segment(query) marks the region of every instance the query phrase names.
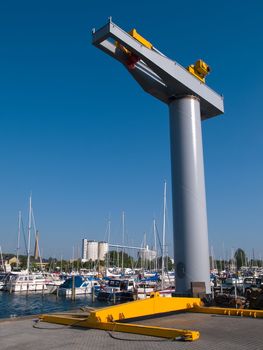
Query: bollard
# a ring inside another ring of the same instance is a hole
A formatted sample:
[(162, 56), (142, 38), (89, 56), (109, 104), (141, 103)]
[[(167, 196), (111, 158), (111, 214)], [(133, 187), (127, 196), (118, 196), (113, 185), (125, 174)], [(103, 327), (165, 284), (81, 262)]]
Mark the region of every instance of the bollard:
[(138, 288), (136, 287), (134, 291), (135, 295), (135, 300), (138, 300)]
[(72, 278), (72, 292), (71, 299), (74, 300), (75, 300), (75, 275), (73, 275)]
[(94, 304), (95, 300), (95, 289), (93, 285), (92, 287), (92, 301)]
[(235, 281), (235, 306), (237, 309), (237, 281)]
[(117, 293), (113, 292), (113, 304), (116, 304), (116, 294)]

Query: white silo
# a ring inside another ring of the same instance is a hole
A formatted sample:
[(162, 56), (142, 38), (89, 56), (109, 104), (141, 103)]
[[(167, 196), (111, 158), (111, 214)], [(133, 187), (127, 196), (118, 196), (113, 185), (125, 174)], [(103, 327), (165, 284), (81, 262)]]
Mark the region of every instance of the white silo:
[(100, 243), (99, 241), (98, 248), (98, 259), (102, 261), (104, 261), (107, 253), (109, 252), (109, 244), (107, 242), (103, 241), (101, 241)]
[(98, 241), (90, 240), (88, 240), (87, 243), (87, 260), (96, 261), (98, 258)]
[(82, 239), (82, 260), (83, 262), (87, 261), (87, 244), (88, 240), (86, 239)]

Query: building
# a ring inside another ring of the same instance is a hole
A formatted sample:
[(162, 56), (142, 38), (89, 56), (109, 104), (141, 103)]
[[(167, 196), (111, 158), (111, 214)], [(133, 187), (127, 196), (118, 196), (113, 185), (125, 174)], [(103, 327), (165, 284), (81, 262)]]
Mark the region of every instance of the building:
[(85, 239), (82, 239), (82, 262), (86, 262), (87, 260), (87, 241), (89, 240)]
[(107, 254), (109, 250), (109, 246), (107, 242), (101, 241), (99, 242), (94, 240), (82, 239), (82, 262), (92, 261), (101, 260), (99, 261), (104, 261)]
[(106, 256), (109, 251), (109, 244), (107, 242), (103, 241), (101, 241), (100, 243), (99, 241), (98, 250), (98, 259), (101, 261), (105, 261)]
[(144, 250), (140, 250), (139, 252), (139, 256), (142, 260), (147, 261), (153, 261), (155, 258), (156, 260), (157, 254), (155, 250), (150, 250), (147, 244), (146, 247)]

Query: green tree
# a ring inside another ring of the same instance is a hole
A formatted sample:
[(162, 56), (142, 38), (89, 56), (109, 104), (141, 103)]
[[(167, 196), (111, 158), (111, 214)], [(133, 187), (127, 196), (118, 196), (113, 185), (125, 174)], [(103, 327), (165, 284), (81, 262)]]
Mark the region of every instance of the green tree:
[[(121, 267), (122, 261), (122, 253), (120, 250), (119, 252), (115, 251), (110, 251), (108, 254), (107, 258), (106, 256), (106, 260), (105, 264), (108, 260), (109, 266), (112, 266)], [(134, 261), (133, 257), (129, 256), (128, 254), (124, 252), (123, 255), (123, 264), (125, 268), (132, 268), (134, 265)]]
[(246, 263), (246, 255), (244, 251), (240, 248), (238, 248), (235, 253), (234, 255), (235, 261), (236, 259), (236, 264), (238, 270), (242, 265), (243, 267)]

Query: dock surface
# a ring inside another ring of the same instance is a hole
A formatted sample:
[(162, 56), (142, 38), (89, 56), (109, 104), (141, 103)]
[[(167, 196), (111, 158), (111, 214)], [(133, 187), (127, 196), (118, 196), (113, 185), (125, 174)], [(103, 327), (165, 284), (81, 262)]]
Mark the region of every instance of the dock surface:
[(263, 320), (259, 319), (240, 317), (233, 317), (203, 314), (183, 313), (132, 322), (137, 324), (196, 330), (200, 331), (200, 339), (193, 342), (172, 341), (154, 337), (89, 329), (70, 327), (42, 322), (35, 324), (36, 317), (21, 319), (7, 319), (0, 322), (0, 345), (1, 350), (40, 350), (44, 349), (83, 350), (91, 349), (102, 350), (119, 350), (133, 350), (158, 349), (166, 350), (173, 349), (179, 350), (184, 349), (199, 350), (204, 349), (215, 350), (258, 350), (263, 349)]

